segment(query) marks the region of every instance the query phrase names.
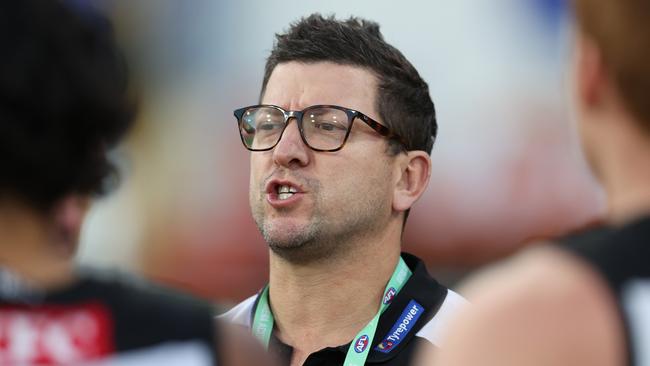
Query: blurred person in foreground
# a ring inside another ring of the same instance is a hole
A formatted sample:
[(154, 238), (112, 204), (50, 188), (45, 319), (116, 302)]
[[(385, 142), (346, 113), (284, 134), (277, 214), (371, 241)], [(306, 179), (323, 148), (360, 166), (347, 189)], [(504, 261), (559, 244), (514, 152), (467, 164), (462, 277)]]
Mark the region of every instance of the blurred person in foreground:
[(594, 173), (606, 190), (608, 201), (607, 221), (600, 227), (563, 239), (558, 243), (531, 249), (504, 264), (478, 276), (468, 286), (466, 293), (475, 306), (460, 314), (444, 343), (445, 347), (430, 364), (450, 366), (463, 365), (505, 366), (510, 365), (650, 365), (650, 98), (650, 2), (643, 0), (574, 0), (577, 21), (573, 70), (573, 91), (583, 149)]
[(224, 318), (248, 328), (286, 365), (359, 365), (374, 363), (386, 365), (408, 365), (417, 345), (434, 348), (445, 319), (465, 300), (434, 280), (418, 258), (400, 251), (404, 226), (409, 210), (425, 190), (430, 178), (430, 153), (437, 131), (434, 108), (426, 83), (401, 52), (385, 42), (376, 23), (358, 18), (343, 20), (314, 14), (291, 25), (287, 33), (279, 34), (267, 62), (259, 104), (235, 110), (242, 141), (251, 154), (250, 201), (253, 216), (270, 249), (270, 281), (262, 290), (227, 313)]
[(116, 175), (107, 155), (109, 149), (120, 141), (133, 122), (133, 105), (127, 96), (124, 65), (115, 46), (110, 27), (104, 18), (53, 0), (0, 1), (0, 130), (0, 365), (26, 365), (85, 364), (118, 355), (110, 360), (110, 365), (212, 365), (217, 359), (222, 364), (245, 364), (243, 355), (255, 355), (254, 346), (245, 353), (237, 350), (251, 343), (261, 349), (253, 339), (247, 343), (214, 323), (211, 306), (182, 295), (121, 276), (117, 277), (78, 271), (73, 261), (83, 220), (93, 197), (106, 192), (106, 183)]

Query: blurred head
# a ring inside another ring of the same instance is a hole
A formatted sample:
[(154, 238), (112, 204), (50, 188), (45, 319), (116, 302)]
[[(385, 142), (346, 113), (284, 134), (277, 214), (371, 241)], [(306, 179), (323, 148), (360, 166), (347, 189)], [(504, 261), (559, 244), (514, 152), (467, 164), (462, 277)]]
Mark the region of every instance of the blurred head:
[(110, 27), (104, 19), (96, 15), (76, 13), (58, 1), (47, 0), (0, 1), (0, 46), (3, 55), (0, 60), (0, 204), (19, 203), (43, 215), (53, 215), (68, 223), (78, 215), (75, 208), (83, 209), (89, 197), (106, 193), (107, 185), (116, 172), (107, 155), (108, 150), (120, 140), (132, 123), (133, 109), (126, 96), (124, 64), (116, 49)]
[[(304, 143), (295, 118), (289, 119), (277, 145), (270, 150), (253, 152), (251, 156), (251, 174), (250, 199), (253, 215), (265, 238), (275, 252), (288, 258), (307, 260), (345, 252), (345, 243), (351, 243), (358, 238), (370, 238), (395, 228), (400, 233), (408, 210), (421, 194), (428, 183), (430, 168), (429, 155), (437, 129), (434, 110), (427, 85), (399, 51), (385, 42), (376, 23), (357, 18), (342, 21), (315, 14), (294, 23), (286, 33), (277, 35), (277, 40), (267, 61), (260, 103), (278, 106), (285, 110), (300, 111), (315, 105), (336, 105), (357, 111), (391, 131), (396, 137), (381, 134), (359, 118), (355, 118), (344, 146), (338, 151), (316, 151)], [(308, 117), (318, 119), (321, 112), (310, 110)], [(338, 120), (345, 119), (345, 113), (340, 113)]]
[(635, 127), (644, 134), (650, 136), (650, 103), (647, 98), (650, 88), (650, 54), (650, 2), (643, 0), (612, 1), (608, 0), (574, 0), (578, 25), (575, 70), (577, 102), (581, 132), (585, 149), (590, 161), (594, 166), (596, 151), (603, 140), (607, 140), (607, 132), (600, 132), (607, 123), (594, 123), (603, 120), (620, 120), (622, 116), (635, 122)]

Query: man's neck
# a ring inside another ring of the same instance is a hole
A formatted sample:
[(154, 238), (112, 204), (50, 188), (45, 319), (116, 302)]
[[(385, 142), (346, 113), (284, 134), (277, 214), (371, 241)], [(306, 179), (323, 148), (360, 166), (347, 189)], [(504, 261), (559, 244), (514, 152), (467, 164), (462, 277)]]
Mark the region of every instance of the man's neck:
[(601, 170), (601, 178), (607, 194), (608, 206), (608, 221), (615, 225), (622, 225), (634, 220), (640, 216), (650, 215), (650, 138), (647, 132), (629, 128), (617, 133), (612, 133), (610, 139), (615, 140), (610, 149), (601, 154), (604, 163)]
[(3, 205), (0, 209), (0, 267), (14, 274), (29, 285), (41, 290), (48, 290), (61, 287), (73, 281), (73, 262), (67, 253), (58, 253), (57, 246), (50, 242), (50, 237), (47, 227), (47, 220), (37, 215), (33, 211), (16, 206), (7, 207)]
[(295, 265), (271, 253), (270, 287), (269, 292), (271, 306), (275, 319), (279, 339), (294, 348), (294, 360), (299, 359), (303, 361), (310, 354), (326, 347), (333, 347), (348, 343), (377, 313), (384, 290), (399, 260), (400, 246), (398, 241), (362, 244), (357, 246), (358, 250), (344, 257), (306, 265)]
[(617, 185), (613, 188), (607, 190), (609, 194), (608, 203), (608, 221), (614, 225), (618, 226), (627, 224), (641, 217), (650, 215), (650, 172), (646, 172), (648, 175), (647, 179), (634, 180), (625, 184)]

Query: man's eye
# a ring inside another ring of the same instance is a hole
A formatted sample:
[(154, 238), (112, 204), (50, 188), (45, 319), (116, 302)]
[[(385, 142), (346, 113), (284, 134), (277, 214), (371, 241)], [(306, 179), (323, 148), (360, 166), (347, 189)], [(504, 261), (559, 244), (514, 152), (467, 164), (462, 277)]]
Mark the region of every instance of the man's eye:
[(267, 131), (271, 131), (275, 129), (277, 129), (281, 127), (281, 124), (277, 123), (263, 123), (259, 125), (258, 124), (257, 130)]
[(339, 124), (326, 122), (317, 122), (313, 125), (317, 128), (325, 131), (344, 130), (345, 128)]

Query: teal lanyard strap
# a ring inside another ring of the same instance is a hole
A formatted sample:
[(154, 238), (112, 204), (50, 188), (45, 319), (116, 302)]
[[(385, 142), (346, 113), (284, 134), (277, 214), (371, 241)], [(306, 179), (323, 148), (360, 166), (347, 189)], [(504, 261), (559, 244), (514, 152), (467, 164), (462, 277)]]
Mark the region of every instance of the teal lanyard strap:
[(268, 296), (268, 284), (259, 296), (259, 300), (257, 306), (253, 320), (253, 335), (261, 341), (265, 348), (268, 348), (268, 346), (274, 323), (274, 319), (269, 305)]
[[(382, 301), (379, 309), (377, 313), (372, 319), (355, 337), (349, 347), (344, 364), (344, 366), (359, 366), (364, 365), (370, 351), (370, 347), (373, 341), (374, 335), (381, 315), (389, 305), (394, 297), (402, 288), (412, 273), (401, 257), (383, 293)], [(253, 319), (252, 329), (254, 336), (258, 338), (267, 349), (274, 324), (274, 319), (269, 305), (268, 294), (268, 286), (266, 286), (260, 295), (256, 310)]]

